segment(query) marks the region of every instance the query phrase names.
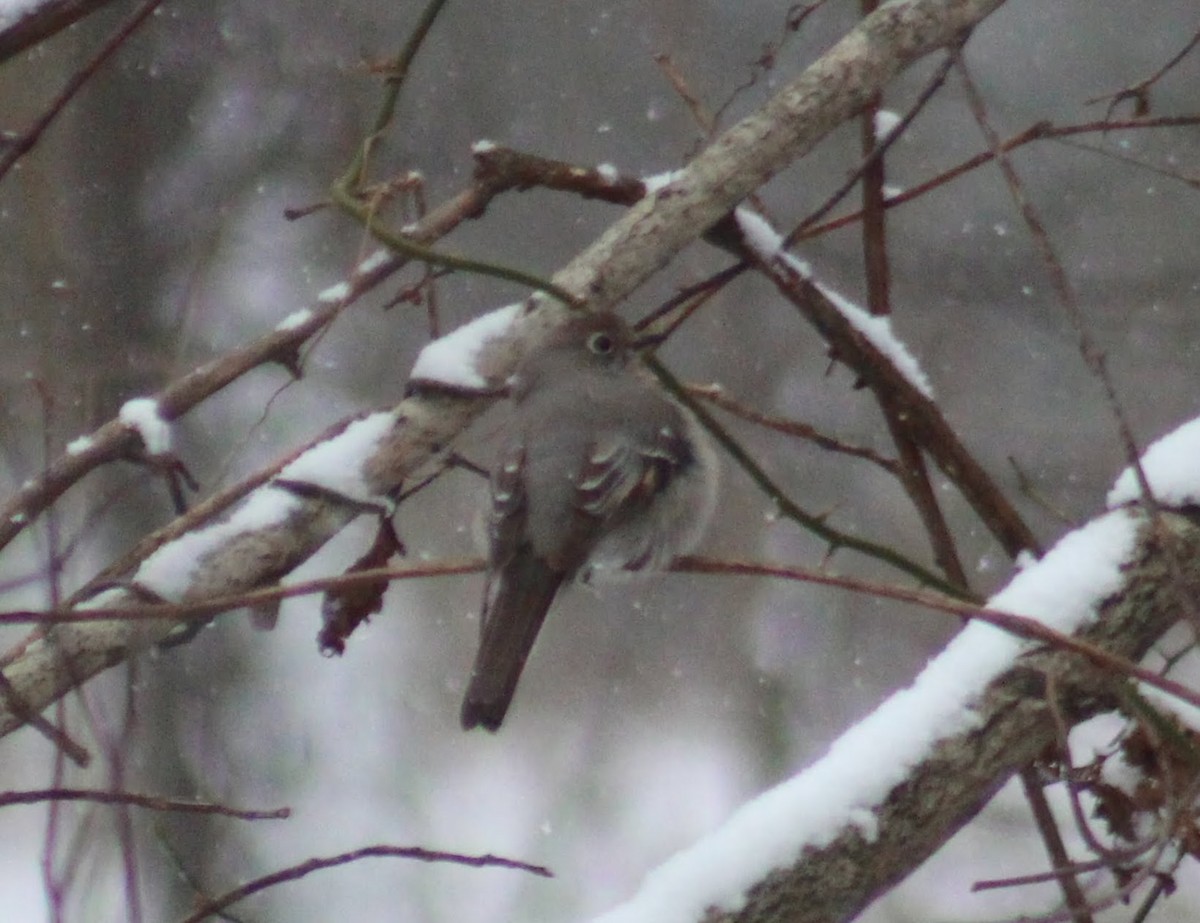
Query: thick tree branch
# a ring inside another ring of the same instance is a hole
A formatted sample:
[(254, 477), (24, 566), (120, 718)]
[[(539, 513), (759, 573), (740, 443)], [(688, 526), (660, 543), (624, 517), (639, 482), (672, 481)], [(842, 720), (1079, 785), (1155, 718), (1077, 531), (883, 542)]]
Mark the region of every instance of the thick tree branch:
[[(1016, 772), (1036, 761), (1058, 738), (1055, 711), (1072, 724), (1117, 707), (1126, 677), (1098, 668), (1087, 658), (1058, 648), (1035, 647), (988, 685), (971, 709), (971, 720), (933, 745), (874, 806), (865, 803), (847, 811), (841, 822), (831, 819), (813, 843), (796, 834), (794, 863), (761, 870), (761, 878), (746, 888), (744, 901), (735, 913), (711, 906), (694, 917), (710, 923), (828, 923), (853, 919), (878, 897), (909, 875), (968, 822)], [(1156, 518), (1136, 509), (1140, 523), (1136, 548), (1123, 569), (1124, 585), (1099, 605), (1098, 618), (1077, 637), (1106, 651), (1131, 659), (1139, 659), (1180, 616), (1179, 579), (1192, 591), (1200, 587), (1200, 519), (1194, 511), (1167, 511)], [(601, 919), (609, 923), (655, 918), (663, 894), (675, 895), (674, 906), (679, 906), (680, 876), (653, 886)], [(811, 775), (826, 787), (831, 781), (819, 763), (785, 786)], [(1052, 708), (1045, 693), (1050, 677), (1058, 695)], [(689, 894), (692, 907), (717, 899)], [(687, 855), (671, 860), (676, 873), (687, 865)], [(834, 759), (842, 744), (835, 741), (827, 759)], [(716, 845), (699, 865), (709, 868)], [(717, 882), (711, 887), (728, 892), (728, 882)], [(686, 917), (678, 912), (668, 918), (675, 923)], [(860, 740), (847, 749), (861, 754)], [(899, 708), (888, 717), (899, 721)]]

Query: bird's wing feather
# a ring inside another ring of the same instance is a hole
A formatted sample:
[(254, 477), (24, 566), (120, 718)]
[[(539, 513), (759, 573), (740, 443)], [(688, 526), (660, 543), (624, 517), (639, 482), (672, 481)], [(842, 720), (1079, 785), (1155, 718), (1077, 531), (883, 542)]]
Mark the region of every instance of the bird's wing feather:
[[(612, 434), (594, 441), (576, 480), (575, 499), (575, 528), (579, 542), (587, 542), (590, 549), (599, 535), (643, 513), (669, 485), (672, 479), (693, 460), (686, 440), (672, 426), (663, 425), (647, 439), (635, 440), (624, 434)], [(626, 562), (625, 568), (639, 570), (648, 562), (636, 559)]]

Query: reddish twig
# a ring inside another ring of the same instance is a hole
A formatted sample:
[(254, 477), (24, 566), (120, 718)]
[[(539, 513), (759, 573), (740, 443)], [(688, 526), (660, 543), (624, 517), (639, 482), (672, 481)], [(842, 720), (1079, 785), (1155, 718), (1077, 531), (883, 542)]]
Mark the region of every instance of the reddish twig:
[(1085, 895), (1077, 877), (1077, 871), (1072, 864), (1052, 810), (1040, 781), (1037, 769), (1033, 767), (1025, 767), (1019, 774), (1026, 800), (1029, 804), (1040, 836), (1051, 859), (1052, 871), (1048, 877), (1052, 877), (1058, 883), (1075, 923), (1092, 923), (1093, 918)]
[[(1070, 126), (1056, 126), (1048, 121), (1038, 122), (1001, 143), (999, 151), (1006, 153), (1035, 141), (1062, 139), (1085, 134), (1104, 134), (1113, 131), (1184, 127), (1194, 127), (1200, 123), (1200, 115), (1190, 115), (1126, 120), (1101, 120)], [(890, 209), (918, 198), (994, 160), (997, 154), (993, 149), (975, 155), (922, 183), (908, 188), (904, 192), (886, 197), (885, 207)], [(862, 220), (862, 211), (856, 211), (825, 223), (806, 227), (789, 240), (789, 244), (825, 234)]]
[(1110, 100), (1106, 115), (1110, 117), (1120, 103), (1128, 99), (1134, 100), (1134, 114), (1139, 117), (1148, 114), (1151, 108), (1149, 97), (1150, 89), (1185, 58), (1200, 42), (1200, 30), (1198, 30), (1178, 53), (1173, 56), (1151, 75), (1136, 83), (1112, 94), (1085, 100), (1090, 105), (1106, 100)]
[(654, 60), (676, 93), (681, 98), (691, 114), (694, 122), (701, 128), (705, 138), (711, 137), (716, 128), (716, 121), (714, 116), (699, 96), (694, 92), (671, 56), (666, 53), (654, 54)]
[(822, 433), (814, 427), (798, 421), (767, 415), (731, 398), (719, 387), (689, 386), (687, 390), (691, 394), (739, 418), (781, 433), (808, 441), (824, 449), (871, 462), (894, 476), (899, 476), (899, 464), (896, 460), (885, 457), (869, 447), (852, 445)]
[[(883, 157), (942, 86), (953, 64), (953, 57), (947, 55), (916, 99), (886, 137), (878, 141), (859, 165), (815, 211), (811, 213), (786, 236), (785, 245), (792, 246), (799, 240), (813, 235), (806, 232), (837, 206), (877, 160)], [(885, 197), (881, 205), (885, 208), (892, 206), (893, 198)], [(861, 218), (862, 212), (855, 212), (856, 218)]]
[(326, 592), (330, 590), (369, 586), (382, 580), (391, 580), (454, 576), (480, 572), (485, 568), (482, 559), (467, 559), (442, 563), (370, 569), (324, 578), (305, 581), (284, 587), (279, 586), (265, 587), (249, 592), (184, 603), (149, 603), (142, 606), (126, 608), (92, 608), (81, 610), (69, 608), (52, 611), (16, 610), (0, 613), (0, 624), (62, 624), (88, 622), (100, 619), (129, 620), (133, 621), (163, 619), (185, 622), (214, 616), (233, 609), (263, 607), (283, 599)]
[(287, 819), (291, 813), (290, 808), (264, 809), (241, 809), (215, 803), (193, 801), (121, 791), (53, 787), (44, 789), (0, 792), (0, 808), (16, 805), (36, 804), (51, 801), (81, 801), (102, 804), (129, 805), (157, 811), (220, 815), (242, 820), (270, 820)]
[[(80, 89), (161, 4), (164, 0), (147, 0), (124, 24), (118, 28), (96, 55), (74, 74), (63, 89), (31, 127), (6, 145), (7, 149), (0, 158), (0, 181), (6, 175), (20, 158), (35, 146), (44, 132)], [(0, 52), (0, 61), (4, 56)]]
[(479, 868), (503, 868), (526, 872), (543, 877), (552, 877), (552, 873), (546, 867), (490, 855), (471, 856), (416, 847), (400, 847), (385, 845), (375, 845), (333, 856), (311, 859), (250, 881), (202, 904), (196, 911), (185, 918), (181, 923), (197, 923), (233, 904), (276, 885), (297, 880), (317, 871), (375, 857), (390, 857), (437, 863), (447, 863)]
[(1078, 654), (1097, 666), (1145, 683), (1200, 708), (1200, 692), (1078, 638), (1060, 632), (1033, 618), (962, 602), (931, 592), (835, 575), (804, 568), (739, 561), (721, 561), (693, 556), (677, 559), (671, 570), (688, 573), (770, 577), (808, 582), (913, 604), (968, 620), (983, 621), (1017, 637), (1043, 643), (1057, 649)]
[(749, 76), (742, 84), (734, 88), (726, 99), (713, 115), (713, 125), (718, 124), (729, 107), (746, 91), (754, 87), (764, 75), (775, 68), (780, 53), (792, 36), (797, 34), (807, 18), (816, 12), (825, 4), (826, 0), (817, 0), (807, 3), (793, 3), (787, 10), (779, 39), (765, 44), (759, 56), (752, 64)]

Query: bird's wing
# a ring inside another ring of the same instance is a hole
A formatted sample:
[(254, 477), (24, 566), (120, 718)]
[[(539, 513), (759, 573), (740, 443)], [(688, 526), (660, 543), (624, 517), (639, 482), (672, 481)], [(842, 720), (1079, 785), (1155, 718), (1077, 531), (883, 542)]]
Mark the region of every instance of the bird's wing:
[(621, 517), (625, 513), (647, 506), (691, 460), (686, 440), (671, 427), (665, 426), (655, 432), (651, 439), (636, 441), (623, 434), (611, 434), (594, 441), (576, 480), (576, 509), (598, 520), (606, 521)]
[[(591, 534), (594, 540), (597, 530), (604, 531), (640, 514), (649, 507), (679, 473), (694, 460), (686, 439), (674, 426), (664, 425), (652, 433), (649, 438), (635, 439), (623, 434), (611, 434), (594, 441), (576, 480), (575, 501), (577, 528), (584, 534)], [(645, 565), (645, 561), (634, 560), (627, 563), (627, 569), (637, 570)]]

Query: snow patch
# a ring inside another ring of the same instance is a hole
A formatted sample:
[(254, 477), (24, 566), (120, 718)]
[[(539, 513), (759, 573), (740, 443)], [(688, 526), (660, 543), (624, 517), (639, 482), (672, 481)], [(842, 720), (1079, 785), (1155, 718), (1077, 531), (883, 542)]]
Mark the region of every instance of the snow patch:
[[(143, 562), (133, 576), (134, 582), (150, 590), (168, 602), (181, 602), (194, 581), (196, 571), (211, 553), (223, 547), (235, 537), (244, 533), (259, 531), (285, 521), (290, 513), (300, 505), (301, 500), (289, 491), (268, 485), (253, 492), (226, 520), (184, 535), (158, 549)], [(100, 608), (97, 597), (90, 601), (92, 606)]]
[[(1150, 445), (1142, 455), (1141, 465), (1155, 498), (1162, 503), (1172, 506), (1181, 506), (1197, 503), (1200, 498), (1200, 441), (1200, 417), (1187, 422)], [(1130, 467), (1123, 471), (1108, 494), (1107, 504), (1110, 509), (1141, 499), (1141, 490), (1134, 469)]]
[(311, 320), (314, 315), (310, 309), (305, 308), (296, 311), (286, 317), (277, 324), (275, 330), (281, 332), (293, 330), (302, 326)]
[(869, 340), (916, 389), (926, 397), (932, 399), (934, 395), (931, 383), (915, 357), (894, 333), (889, 318), (874, 316), (831, 287), (815, 280), (810, 264), (783, 251), (784, 239), (762, 216), (747, 208), (738, 206), (734, 214), (747, 246), (765, 263), (780, 258), (801, 276), (812, 283), (865, 338)]
[(118, 417), (121, 422), (137, 431), (148, 454), (153, 456), (168, 453), (171, 445), (171, 432), (169, 423), (162, 417), (160, 406), (156, 400), (148, 398), (136, 398), (128, 401), (121, 406)]
[(483, 346), (507, 332), (520, 314), (522, 303), (514, 303), (487, 313), (425, 346), (417, 358), (410, 375), (413, 380), (438, 383), (469, 390), (482, 390), (488, 387), (488, 383), (478, 369), (477, 364)]
[(880, 109), (875, 113), (873, 126), (877, 142), (883, 142), (902, 121), (902, 117), (896, 112), (885, 109)]
[(377, 269), (387, 262), (390, 257), (390, 252), (384, 248), (379, 248), (360, 262), (355, 271), (357, 275), (365, 275), (370, 273)]
[(680, 170), (674, 170), (648, 176), (642, 178), (642, 182), (644, 186), (647, 195), (651, 195), (679, 179), (684, 175), (684, 171)]
[(378, 504), (385, 500), (370, 487), (363, 474), (363, 465), (374, 453), (378, 444), (394, 430), (396, 419), (393, 413), (385, 411), (372, 414), (351, 423), (339, 434), (318, 444), (304, 453), (280, 471), (278, 478), (312, 485), (358, 502)]
[(348, 283), (344, 281), (328, 287), (317, 295), (317, 301), (324, 303), (336, 303), (345, 299), (350, 294), (350, 287)]

